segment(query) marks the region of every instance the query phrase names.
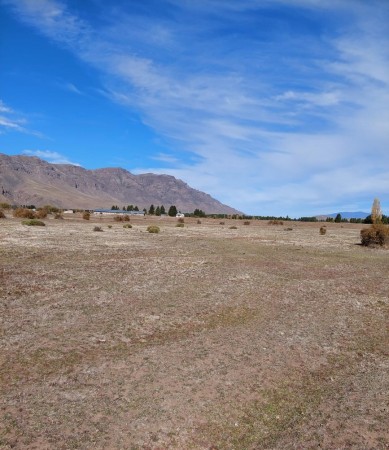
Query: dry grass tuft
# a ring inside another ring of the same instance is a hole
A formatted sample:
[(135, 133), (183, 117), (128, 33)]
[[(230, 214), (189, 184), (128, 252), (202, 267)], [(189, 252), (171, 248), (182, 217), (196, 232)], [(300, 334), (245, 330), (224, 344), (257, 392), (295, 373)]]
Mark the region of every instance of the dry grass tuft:
[(321, 226), (319, 231), (320, 235), (325, 235), (327, 231), (327, 229), (325, 225)]
[(150, 233), (158, 233), (160, 232), (160, 228), (159, 227), (154, 225), (151, 225), (147, 227), (147, 231)]
[(5, 219), (6, 218), (5, 214), (1, 209), (0, 211), (0, 219)]
[(275, 220), (270, 220), (268, 223), (268, 225), (282, 225), (285, 223), (281, 220), (273, 219)]

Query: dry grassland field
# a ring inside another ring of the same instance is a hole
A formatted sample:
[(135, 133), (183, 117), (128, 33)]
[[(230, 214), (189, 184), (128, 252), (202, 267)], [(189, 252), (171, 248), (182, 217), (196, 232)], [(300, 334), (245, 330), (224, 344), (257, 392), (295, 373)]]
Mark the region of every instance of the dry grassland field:
[[(359, 234), (363, 224), (327, 224), (327, 233), (320, 236), (318, 223), (288, 223), (274, 227), (265, 222), (252, 220), (249, 226), (238, 220), (201, 219), (185, 219), (185, 227), (176, 227), (177, 219), (131, 217), (131, 230), (110, 218), (85, 220), (75, 215), (61, 220), (45, 219), (46, 227), (23, 227), (20, 219), (8, 218), (0, 220), (0, 264), (1, 323), (0, 384), (1, 388), (0, 449), (298, 449), (389, 449), (389, 250), (361, 247)], [(150, 234), (145, 230), (150, 223), (160, 226), (160, 234)], [(92, 231), (97, 224), (104, 232)]]

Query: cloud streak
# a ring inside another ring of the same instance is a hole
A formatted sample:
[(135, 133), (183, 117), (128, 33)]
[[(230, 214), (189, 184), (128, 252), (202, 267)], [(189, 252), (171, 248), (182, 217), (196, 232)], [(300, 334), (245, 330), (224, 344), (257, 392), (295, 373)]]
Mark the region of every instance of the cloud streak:
[(48, 150), (24, 150), (22, 153), (25, 155), (30, 156), (34, 156), (45, 160), (53, 164), (69, 164), (71, 165), (80, 166), (80, 164), (71, 161), (65, 156), (57, 152)]
[[(306, 214), (332, 200), (334, 207), (354, 203), (351, 197), (358, 196), (361, 208), (379, 194), (388, 196), (389, 162), (387, 124), (389, 120), (389, 37), (388, 32), (389, 6), (377, 0), (372, 6), (357, 0), (330, 5), (326, 2), (301, 0), (292, 3), (283, 1), (203, 1), (195, 2), (168, 0), (169, 14), (147, 14), (143, 11), (108, 11), (106, 25), (96, 28), (73, 12), (62, 1), (48, 0), (36, 2), (6, 0), (19, 18), (49, 38), (73, 51), (76, 56), (101, 71), (104, 94), (112, 100), (138, 112), (144, 122), (163, 137), (173, 154), (155, 155), (154, 160), (169, 164), (171, 168), (139, 167), (134, 170), (170, 173), (232, 205), (248, 212), (268, 214)], [(295, 32), (287, 19), (279, 14), (286, 8), (294, 13), (310, 14), (309, 26), (317, 26), (321, 14), (334, 26), (334, 33)], [(270, 23), (264, 11), (273, 9), (282, 17)], [(270, 36), (265, 27), (279, 25), (279, 33)], [(253, 31), (246, 36), (242, 23)], [(350, 187), (356, 180), (363, 189)], [(112, 30), (122, 30), (118, 37)], [(154, 30), (151, 36), (143, 30)], [(189, 22), (193, 16), (197, 23)]]

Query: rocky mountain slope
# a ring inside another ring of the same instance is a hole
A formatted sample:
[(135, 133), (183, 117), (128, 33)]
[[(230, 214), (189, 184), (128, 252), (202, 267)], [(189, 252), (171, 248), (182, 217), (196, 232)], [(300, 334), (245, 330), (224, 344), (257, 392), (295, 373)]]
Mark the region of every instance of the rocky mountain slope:
[(239, 211), (221, 203), (207, 194), (192, 188), (182, 181), (172, 176), (166, 175), (145, 174), (135, 175), (122, 168), (105, 168), (94, 170), (88, 170), (78, 166), (63, 164), (51, 164), (36, 157), (19, 155), (11, 156), (0, 154), (0, 201), (15, 204), (33, 204), (37, 206), (50, 204), (63, 208), (81, 208), (85, 209), (100, 208), (109, 208), (114, 204), (120, 207), (130, 204), (137, 205), (140, 209), (149, 208), (150, 204), (169, 206), (174, 205), (183, 212), (193, 212), (196, 208), (201, 209), (209, 214), (216, 213), (234, 214)]

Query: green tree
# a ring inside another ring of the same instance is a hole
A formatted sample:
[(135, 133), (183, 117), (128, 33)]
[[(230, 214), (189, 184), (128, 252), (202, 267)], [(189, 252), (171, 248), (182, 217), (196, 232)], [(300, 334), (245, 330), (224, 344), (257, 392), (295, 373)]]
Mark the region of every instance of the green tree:
[(136, 204), (133, 210), (135, 211), (139, 211), (138, 205), (137, 207)]
[(155, 208), (153, 204), (151, 204), (151, 205), (148, 212), (149, 215), (154, 215), (155, 213)]
[(161, 215), (162, 215), (166, 214), (165, 207), (162, 205), (161, 204), (160, 211)]
[(175, 217), (177, 213), (177, 209), (176, 206), (172, 205), (172, 207), (171, 205), (168, 211), (168, 215), (171, 217)]
[(160, 216), (161, 215), (160, 208), (158, 205), (155, 210), (155, 214), (156, 216)]
[(341, 215), (339, 212), (336, 216), (334, 221), (336, 222), (334, 223), (340, 223), (342, 219)]

